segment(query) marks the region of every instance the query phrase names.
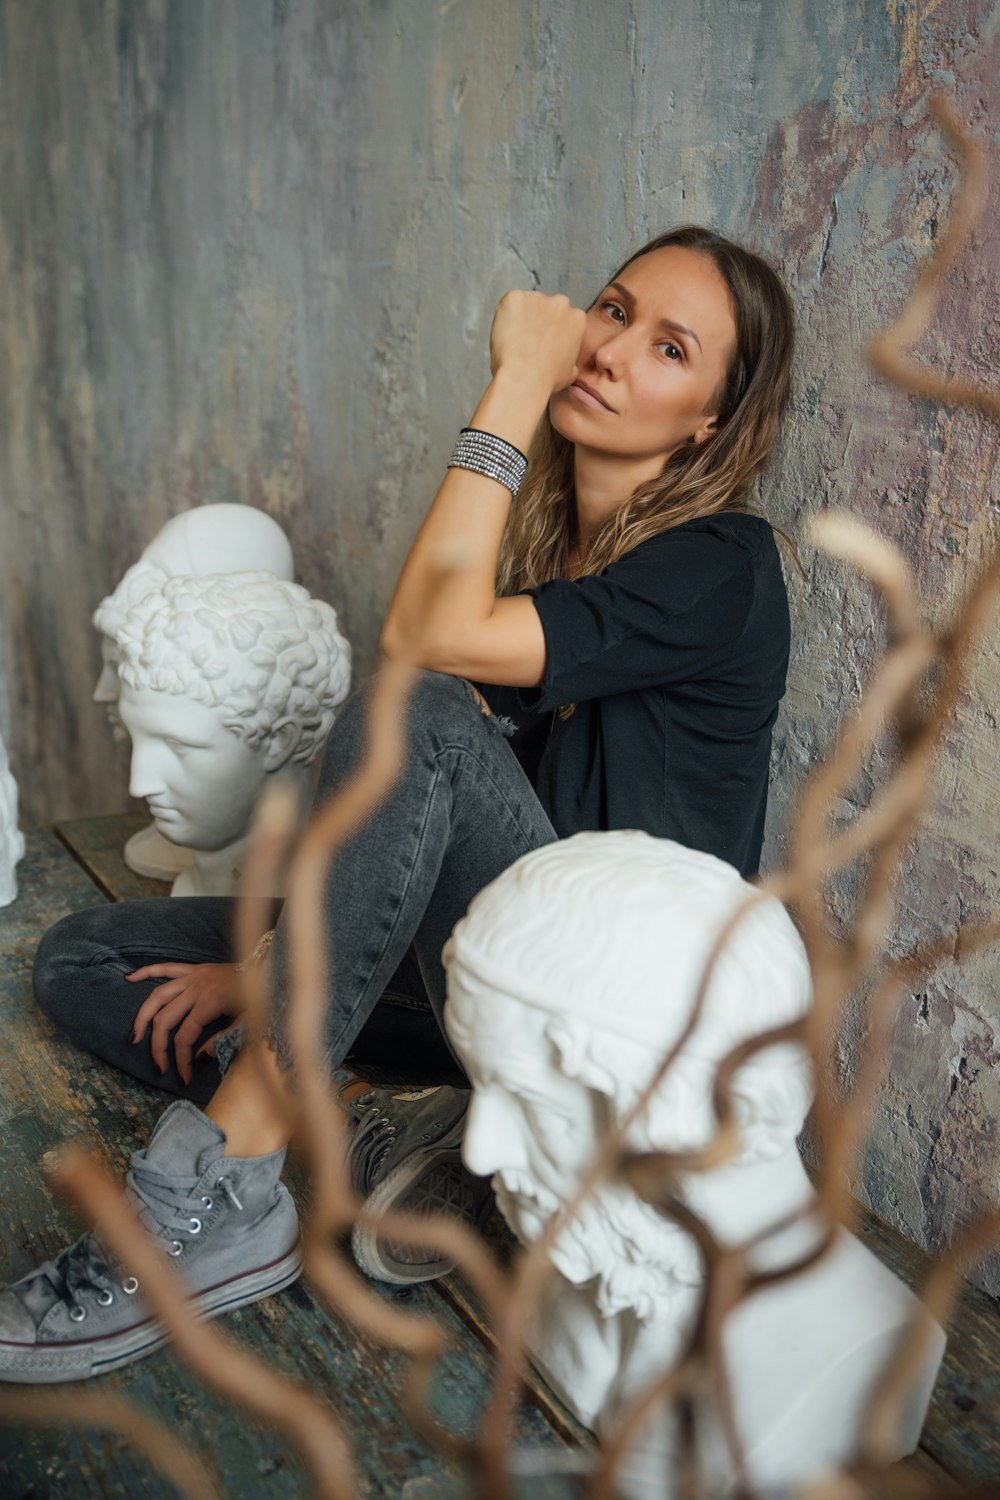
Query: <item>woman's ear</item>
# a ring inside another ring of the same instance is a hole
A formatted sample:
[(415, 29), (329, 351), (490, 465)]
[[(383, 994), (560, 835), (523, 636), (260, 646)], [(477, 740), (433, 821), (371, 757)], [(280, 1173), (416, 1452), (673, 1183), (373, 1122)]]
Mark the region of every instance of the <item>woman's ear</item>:
[(297, 748), (302, 737), (302, 726), (293, 718), (287, 717), (277, 721), (271, 732), (264, 759), (264, 768), (266, 773), (270, 774), (279, 770), (289, 761)]
[(689, 441), (694, 445), (699, 446), (718, 431), (718, 417), (713, 415), (704, 419)]

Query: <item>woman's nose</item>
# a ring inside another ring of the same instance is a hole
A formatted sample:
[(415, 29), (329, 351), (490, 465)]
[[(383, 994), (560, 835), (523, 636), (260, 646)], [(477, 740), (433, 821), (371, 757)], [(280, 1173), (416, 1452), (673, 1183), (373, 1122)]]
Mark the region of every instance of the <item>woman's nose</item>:
[(623, 342), (623, 335), (617, 332), (596, 347), (591, 357), (596, 368), (604, 372), (612, 379), (619, 379), (624, 362), (627, 357), (627, 348)]

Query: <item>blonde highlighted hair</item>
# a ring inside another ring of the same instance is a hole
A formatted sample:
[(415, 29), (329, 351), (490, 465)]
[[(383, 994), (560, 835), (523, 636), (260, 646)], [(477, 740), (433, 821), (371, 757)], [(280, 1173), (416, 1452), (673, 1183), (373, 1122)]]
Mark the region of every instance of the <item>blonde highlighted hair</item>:
[[(774, 450), (790, 394), (794, 331), (790, 298), (773, 269), (758, 256), (708, 229), (687, 225), (662, 234), (638, 250), (609, 278), (613, 282), (635, 259), (659, 249), (677, 245), (709, 257), (728, 287), (737, 336), (724, 380), (712, 403), (718, 426), (701, 445), (680, 448), (670, 455), (659, 477), (639, 487), (591, 537), (582, 572), (594, 575), (647, 539), (692, 519), (725, 511), (751, 511), (753, 486)], [(497, 595), (507, 595), (565, 575), (575, 538), (573, 444), (553, 429), (546, 413), (531, 447), (528, 470), (503, 541), (497, 576)]]

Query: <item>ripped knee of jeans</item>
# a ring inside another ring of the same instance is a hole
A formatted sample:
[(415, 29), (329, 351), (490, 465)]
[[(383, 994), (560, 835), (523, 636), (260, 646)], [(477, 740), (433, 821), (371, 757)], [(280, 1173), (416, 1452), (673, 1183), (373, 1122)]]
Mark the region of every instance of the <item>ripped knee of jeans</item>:
[(484, 716), (488, 717), (492, 715), (492, 711), (489, 705), (483, 696), (473, 684), (466, 679), (463, 679), (469, 692), (480, 708)]

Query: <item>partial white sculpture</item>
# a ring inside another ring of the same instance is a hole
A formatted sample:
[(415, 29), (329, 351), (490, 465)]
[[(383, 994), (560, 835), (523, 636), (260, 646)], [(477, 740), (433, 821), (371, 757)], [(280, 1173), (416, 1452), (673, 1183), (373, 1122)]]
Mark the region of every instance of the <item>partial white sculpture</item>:
[(0, 907), (11, 904), (17, 897), (16, 866), (25, 854), (25, 841), (18, 827), (18, 796), (17, 787), (9, 768), (8, 758), (3, 742), (0, 737)]
[[(499, 1206), (515, 1235), (527, 1245), (571, 1198), (611, 1121), (623, 1118), (686, 1025), (706, 956), (727, 917), (753, 893), (734, 869), (713, 857), (633, 831), (579, 834), (526, 855), (477, 895), (443, 951), (448, 973), (447, 1030), (474, 1086), (462, 1153), (471, 1172), (492, 1176)], [(738, 1429), (745, 1447), (749, 1480), (758, 1487), (794, 1484), (855, 1456), (869, 1396), (917, 1301), (854, 1237), (840, 1231), (831, 1252), (808, 1272), (754, 1295), (726, 1320), (724, 1346)], [(624, 1410), (676, 1358), (691, 1327), (704, 1275), (692, 1238), (621, 1182), (600, 1187), (556, 1239), (547, 1289), (531, 1343), (532, 1359), (580, 1421), (606, 1437)], [(816, 1202), (795, 1145), (812, 1097), (808, 1066), (801, 1050), (784, 1043), (755, 1054), (735, 1075), (733, 1091), (740, 1134), (739, 1154), (720, 1168), (679, 1178), (677, 1193), (726, 1246), (767, 1234), (753, 1261), (759, 1269), (791, 1265), (822, 1233), (813, 1216), (779, 1230), (786, 1215)], [(810, 1003), (810, 975), (801, 941), (783, 906), (768, 899), (745, 918), (717, 965), (698, 1024), (627, 1140), (640, 1151), (698, 1148), (713, 1136), (712, 1085), (719, 1061), (745, 1039), (803, 1016)], [(620, 1473), (621, 1492), (635, 1500), (673, 1495), (674, 1416), (661, 1407), (642, 1432)], [(898, 1457), (915, 1448), (945, 1343), (937, 1328), (905, 1420)], [(726, 1445), (712, 1413), (699, 1411), (698, 1445), (713, 1494), (734, 1480)]]
[(232, 894), (255, 801), (269, 775), (296, 776), (303, 783), (350, 685), (350, 647), (337, 628), (335, 610), (300, 587), (259, 570), (166, 579), (132, 599), (132, 569), (96, 613), (96, 623), (116, 644), (121, 690), (118, 709), (132, 742), (130, 793), (145, 799), (161, 836), (193, 850), (193, 863), (174, 880), (173, 895)]
[[(168, 521), (119, 583), (119, 589), (129, 579), (126, 596), (133, 604), (147, 590), (158, 586), (165, 577), (206, 575), (212, 573), (262, 569), (290, 582), (295, 575), (291, 547), (280, 525), (265, 513), (250, 506), (220, 502), (186, 511)], [(192, 863), (193, 852), (162, 837), (153, 823), (133, 835), (125, 844), (124, 861), (139, 874), (171, 881)], [(104, 704), (116, 743), (128, 740), (117, 708), (120, 689), (117, 671), (117, 649), (111, 636), (102, 635), (103, 668), (94, 690), (93, 701)], [(109, 603), (104, 600), (98, 613)]]

